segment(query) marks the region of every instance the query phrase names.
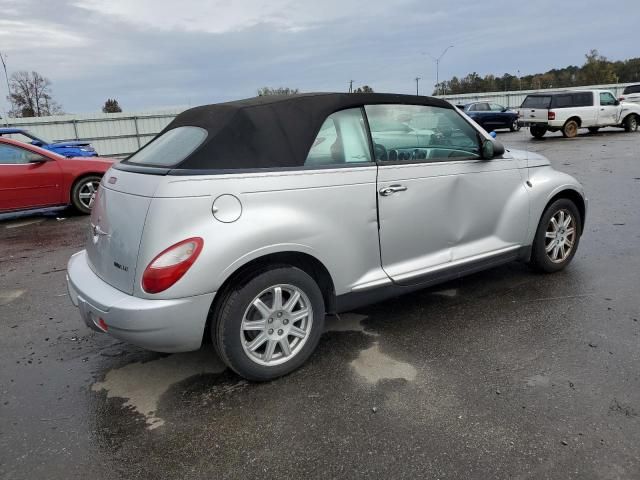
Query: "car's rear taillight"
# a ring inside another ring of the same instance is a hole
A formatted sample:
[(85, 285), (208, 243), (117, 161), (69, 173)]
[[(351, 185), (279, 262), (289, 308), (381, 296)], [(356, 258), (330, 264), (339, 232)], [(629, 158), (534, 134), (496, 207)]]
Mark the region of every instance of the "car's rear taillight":
[(548, 120), (555, 120), (555, 112), (551, 111), (549, 111), (548, 114)]
[(203, 239), (199, 237), (195, 237), (184, 240), (173, 245), (159, 254), (149, 263), (144, 272), (142, 278), (142, 287), (145, 292), (150, 293), (158, 293), (167, 289), (176, 283), (189, 269), (197, 259), (203, 247)]

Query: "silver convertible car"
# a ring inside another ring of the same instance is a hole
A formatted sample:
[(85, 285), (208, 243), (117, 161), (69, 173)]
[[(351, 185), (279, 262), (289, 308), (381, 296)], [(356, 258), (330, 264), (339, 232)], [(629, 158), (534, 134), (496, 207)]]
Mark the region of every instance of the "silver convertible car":
[(386, 94), (309, 94), (284, 97), (264, 97), (190, 109), (177, 116), (156, 138), (126, 160), (114, 165), (104, 176), (94, 202), (86, 249), (74, 255), (68, 263), (68, 290), (88, 327), (151, 350), (170, 352), (197, 350), (209, 336), (227, 366), (248, 380), (265, 381), (286, 374), (300, 366), (312, 354), (323, 332), (325, 315), (348, 310), (511, 261), (523, 260), (542, 272), (556, 272), (571, 262), (580, 241), (587, 206), (582, 186), (570, 176), (552, 169), (547, 159), (531, 152), (509, 151), (451, 104), (435, 98)]

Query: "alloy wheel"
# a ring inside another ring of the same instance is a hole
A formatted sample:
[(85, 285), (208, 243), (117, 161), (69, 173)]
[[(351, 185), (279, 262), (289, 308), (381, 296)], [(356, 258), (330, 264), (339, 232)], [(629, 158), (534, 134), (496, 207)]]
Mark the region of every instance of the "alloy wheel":
[(95, 195), (98, 189), (100, 182), (99, 180), (93, 180), (85, 183), (79, 188), (78, 193), (78, 199), (87, 209), (91, 209)]
[(550, 260), (555, 263), (562, 263), (568, 258), (574, 248), (576, 237), (576, 222), (574, 218), (568, 210), (561, 209), (552, 216), (547, 227), (545, 235), (545, 251)]
[(298, 354), (310, 336), (313, 320), (313, 311), (310, 300), (303, 290), (293, 285), (285, 284), (280, 284), (265, 289), (253, 299), (243, 316), (240, 332), (242, 346), (248, 357), (255, 363), (266, 366), (273, 366), (282, 364), (290, 360)]

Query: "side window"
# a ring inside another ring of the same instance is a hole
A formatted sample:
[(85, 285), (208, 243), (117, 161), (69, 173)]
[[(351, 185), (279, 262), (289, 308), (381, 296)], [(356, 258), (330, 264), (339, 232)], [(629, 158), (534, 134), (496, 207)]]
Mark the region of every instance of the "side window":
[(457, 110), (437, 107), (409, 105), (367, 105), (365, 109), (368, 119), (377, 161), (414, 161), (423, 162), (475, 158), (479, 157), (478, 138), (476, 130), (460, 116)]
[(329, 116), (323, 124), (308, 154), (305, 162), (305, 166), (339, 165), (371, 162), (370, 150), (361, 109), (355, 108), (337, 112)]
[(600, 95), (600, 104), (603, 106), (608, 106), (615, 105), (616, 101), (612, 94), (608, 92), (601, 92)]
[(490, 107), (491, 111), (500, 112), (502, 112), (504, 109), (505, 108), (501, 105), (495, 104), (490, 104)]
[(4, 144), (0, 144), (0, 164), (27, 164), (35, 160), (43, 158), (41, 155), (22, 148), (11, 145)]

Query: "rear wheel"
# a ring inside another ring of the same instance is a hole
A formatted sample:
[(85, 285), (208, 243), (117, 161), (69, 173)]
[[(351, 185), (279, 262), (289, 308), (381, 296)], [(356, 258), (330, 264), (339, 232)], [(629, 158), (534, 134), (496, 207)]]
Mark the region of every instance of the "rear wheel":
[(535, 125), (530, 126), (530, 132), (532, 136), (538, 139), (542, 138), (545, 134), (547, 132), (547, 128)]
[(579, 126), (578, 125), (577, 121), (573, 120), (568, 120), (563, 127), (562, 132), (563, 136), (567, 138), (573, 138), (577, 136)]
[(636, 132), (638, 129), (639, 124), (638, 122), (638, 118), (637, 116), (632, 114), (627, 117), (624, 122), (624, 128), (626, 132)]
[(315, 349), (324, 329), (325, 308), (322, 294), (316, 282), (306, 272), (294, 267), (278, 267), (271, 270), (263, 271), (241, 286), (233, 290), (226, 298), (219, 311), (215, 326), (212, 330), (213, 341), (223, 361), (238, 374), (251, 381), (267, 381), (288, 374), (302, 365)]
[(600, 128), (601, 127), (589, 127), (588, 130), (591, 134), (597, 134)]
[(73, 207), (78, 211), (84, 214), (90, 214), (95, 194), (97, 192), (101, 179), (101, 177), (97, 175), (90, 175), (78, 179), (73, 185), (70, 196)]
[(532, 248), (532, 253), (530, 262), (531, 266), (537, 270), (549, 273), (559, 271), (568, 265), (572, 259), (578, 247), (581, 234), (581, 219), (578, 209), (572, 201), (567, 199), (559, 199), (549, 206), (543, 214), (537, 229)]

